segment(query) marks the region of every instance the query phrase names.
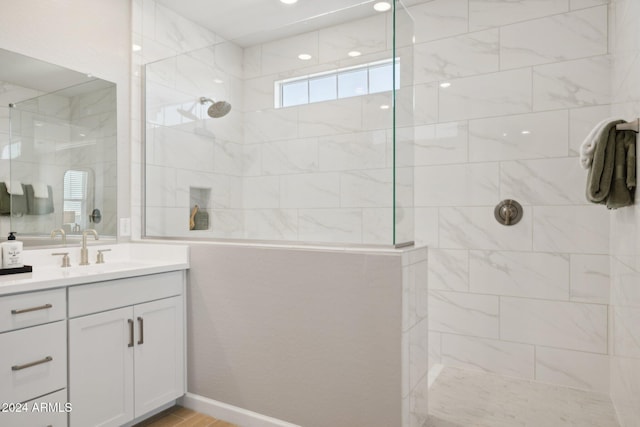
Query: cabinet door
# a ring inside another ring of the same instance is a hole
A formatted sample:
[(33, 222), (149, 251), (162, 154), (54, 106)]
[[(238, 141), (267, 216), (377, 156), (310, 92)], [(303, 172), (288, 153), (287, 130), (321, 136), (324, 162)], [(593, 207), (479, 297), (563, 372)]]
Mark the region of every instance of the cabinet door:
[(73, 407), (70, 417), (70, 426), (75, 427), (100, 426), (120, 426), (134, 418), (133, 397), (134, 378), (133, 373), (134, 356), (133, 345), (133, 307), (118, 309), (69, 320), (69, 383), (70, 401)]
[(135, 417), (140, 416), (184, 394), (184, 329), (182, 296), (178, 296), (138, 305), (134, 307), (136, 324), (135, 367)]

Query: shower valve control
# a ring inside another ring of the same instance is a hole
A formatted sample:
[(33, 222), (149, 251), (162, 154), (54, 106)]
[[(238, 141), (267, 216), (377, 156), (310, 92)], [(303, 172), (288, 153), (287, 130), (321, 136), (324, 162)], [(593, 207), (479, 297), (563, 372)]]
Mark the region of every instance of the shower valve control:
[(496, 206), (494, 210), (494, 215), (497, 221), (501, 224), (508, 226), (517, 224), (521, 219), (523, 215), (523, 208), (517, 201), (509, 199), (505, 199)]

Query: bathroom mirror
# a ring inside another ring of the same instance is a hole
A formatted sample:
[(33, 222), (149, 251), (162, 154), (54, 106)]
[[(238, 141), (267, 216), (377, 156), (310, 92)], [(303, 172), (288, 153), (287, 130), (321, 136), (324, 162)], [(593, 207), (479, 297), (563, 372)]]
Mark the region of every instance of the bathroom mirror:
[(76, 238), (87, 228), (95, 228), (101, 237), (116, 237), (116, 169), (116, 84), (16, 53), (0, 49), (0, 157), (0, 239), (10, 231), (16, 231), (27, 246), (61, 245), (60, 237), (53, 241), (50, 236), (53, 229), (63, 229), (68, 239)]

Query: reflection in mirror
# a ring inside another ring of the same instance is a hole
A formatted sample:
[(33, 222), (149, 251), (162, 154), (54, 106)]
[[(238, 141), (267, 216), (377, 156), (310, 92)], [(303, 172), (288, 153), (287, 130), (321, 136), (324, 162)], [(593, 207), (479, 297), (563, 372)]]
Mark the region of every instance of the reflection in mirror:
[[(18, 232), (21, 240), (39, 246), (60, 243), (49, 238), (52, 230), (62, 228), (69, 235), (78, 234), (86, 228), (95, 228), (101, 236), (116, 236), (116, 86), (112, 83), (17, 54), (0, 50), (0, 59), (11, 59), (0, 73), (0, 105), (11, 105), (0, 110), (0, 135), (0, 240), (9, 230)], [(90, 216), (96, 209), (100, 211), (101, 222), (93, 222)]]

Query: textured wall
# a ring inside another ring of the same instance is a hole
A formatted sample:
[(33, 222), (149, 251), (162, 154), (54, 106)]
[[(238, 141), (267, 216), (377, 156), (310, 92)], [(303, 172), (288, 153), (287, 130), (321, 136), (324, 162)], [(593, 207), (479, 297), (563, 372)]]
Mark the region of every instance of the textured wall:
[[(412, 328), (421, 319), (414, 317), (405, 323), (406, 332), (413, 331), (413, 342), (406, 342), (407, 350), (422, 356), (410, 367), (414, 376), (422, 367), (422, 374), (406, 384), (406, 394), (401, 385), (401, 333), (403, 325), (402, 258), (399, 254), (356, 253), (269, 248), (204, 245), (192, 245), (190, 257), (188, 323), (189, 392), (304, 426), (381, 426), (400, 426), (401, 396), (409, 396), (426, 372), (426, 328)], [(425, 420), (426, 403), (420, 403), (419, 397), (405, 404), (416, 411), (422, 410)], [(421, 426), (418, 422), (406, 426)]]
[[(635, 207), (619, 209), (611, 214), (611, 305), (610, 309), (611, 329), (611, 337), (609, 343), (611, 354), (611, 395), (622, 427), (637, 426), (640, 419), (640, 331), (638, 327), (640, 323), (640, 210), (638, 204), (637, 190)], [(612, 54), (612, 111), (615, 116), (630, 120), (640, 117), (640, 31), (636, 23), (640, 20), (640, 3), (632, 0), (613, 0), (610, 6), (610, 34)]]

